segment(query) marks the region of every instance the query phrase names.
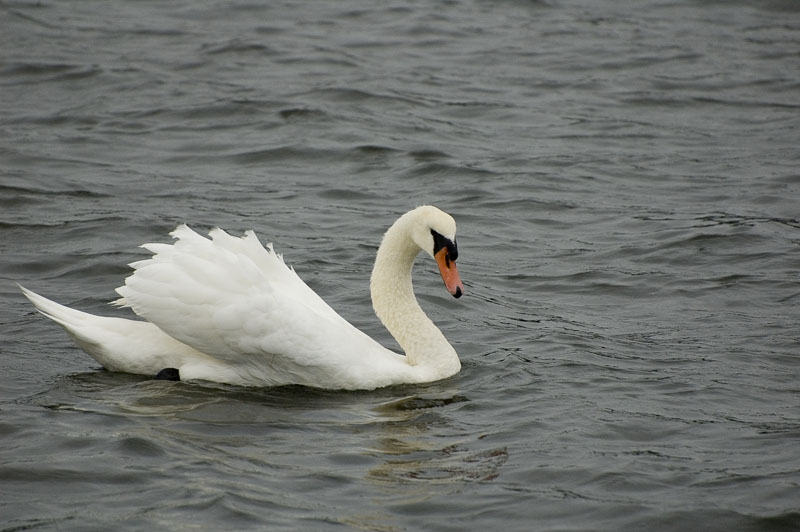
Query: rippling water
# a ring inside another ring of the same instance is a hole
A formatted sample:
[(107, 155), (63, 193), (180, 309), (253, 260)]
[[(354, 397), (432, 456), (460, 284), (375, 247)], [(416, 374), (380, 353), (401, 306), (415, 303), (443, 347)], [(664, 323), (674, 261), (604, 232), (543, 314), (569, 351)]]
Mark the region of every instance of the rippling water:
[[(753, 2), (484, 1), (271, 3), (249, 2), (30, 2), (0, 1), (0, 435), (0, 521), (5, 529), (87, 529), (522, 530), (797, 530), (800, 526), (800, 183), (800, 8), (792, 0)], [(460, 267), (468, 294), (456, 302), (445, 293), (429, 260), (420, 260), (414, 275), (419, 299), (460, 353), (465, 368), (458, 376), (438, 383), (355, 393), (325, 392), (302, 388), (254, 389), (157, 381), (103, 371), (56, 326), (32, 312), (14, 282), (85, 311), (121, 315), (107, 306), (146, 241), (162, 240), (177, 223), (255, 232), (275, 245), (308, 283), (355, 325), (392, 347), (368, 305), (367, 280), (380, 235), (397, 215), (423, 202), (451, 211), (459, 223)]]

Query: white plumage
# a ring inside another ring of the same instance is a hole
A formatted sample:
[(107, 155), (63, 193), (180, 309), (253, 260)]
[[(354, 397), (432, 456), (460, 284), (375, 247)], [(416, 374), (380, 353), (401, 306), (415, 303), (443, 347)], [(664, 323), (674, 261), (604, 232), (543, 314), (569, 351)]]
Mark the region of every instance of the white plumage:
[(428, 382), (449, 376), (461, 369), (457, 354), (417, 304), (411, 285), (411, 266), (420, 249), (436, 257), (448, 288), (457, 298), (463, 291), (455, 265), (455, 221), (436, 207), (423, 206), (406, 213), (388, 230), (379, 249), (371, 281), (371, 292), (375, 311), (406, 352), (406, 357), (388, 350), (348, 323), (310, 289), (270, 246), (265, 249), (251, 230), (239, 239), (215, 228), (207, 239), (183, 224), (170, 234), (177, 240), (172, 244), (144, 244), (154, 256), (130, 265), (136, 270), (117, 291), (121, 298), (114, 303), (129, 307), (146, 322), (90, 315), (61, 305), (23, 288), (23, 292), (41, 313), (63, 326), (76, 343), (109, 370), (154, 375), (164, 368), (178, 368), (181, 380), (204, 380), (254, 386), (294, 384), (341, 389), (369, 389), (400, 383)]

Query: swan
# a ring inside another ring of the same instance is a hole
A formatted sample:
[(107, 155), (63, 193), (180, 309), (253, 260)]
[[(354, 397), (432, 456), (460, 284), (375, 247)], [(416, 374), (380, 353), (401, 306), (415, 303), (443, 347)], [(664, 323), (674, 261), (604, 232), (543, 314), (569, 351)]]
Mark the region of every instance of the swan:
[(252, 230), (237, 238), (215, 227), (206, 238), (183, 224), (170, 234), (176, 242), (143, 244), (153, 256), (129, 265), (135, 270), (116, 291), (122, 297), (112, 304), (130, 308), (145, 321), (93, 315), (58, 304), (20, 285), (20, 289), (40, 313), (62, 326), (75, 343), (108, 370), (146, 375), (169, 380), (201, 380), (248, 386), (275, 386), (293, 384), (329, 389), (373, 389), (397, 384), (430, 382), (452, 376), (460, 371), (461, 363), (455, 350), (419, 306), (413, 291), (411, 273), (415, 258), (421, 250), (434, 257), (448, 292), (457, 299), (465, 292), (457, 268), (456, 224), (452, 216), (433, 206), (421, 206), (402, 215), (385, 233), (378, 250), (369, 283), (374, 312), (405, 352), (405, 356), (387, 349), (349, 323), (322, 300), (274, 250), (271, 243), (265, 249)]

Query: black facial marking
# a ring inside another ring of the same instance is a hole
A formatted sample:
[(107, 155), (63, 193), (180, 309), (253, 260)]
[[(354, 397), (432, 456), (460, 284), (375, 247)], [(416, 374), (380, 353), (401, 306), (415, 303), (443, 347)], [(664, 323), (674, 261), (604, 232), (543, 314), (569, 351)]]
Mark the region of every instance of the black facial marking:
[(448, 268), (450, 261), (456, 261), (458, 256), (457, 243), (455, 239), (451, 240), (443, 236), (431, 228), (431, 233), (434, 240), (434, 256), (443, 248), (447, 248), (447, 254), (446, 256)]
[(179, 370), (175, 368), (164, 368), (158, 372), (158, 373), (155, 377), (156, 381), (157, 380), (180, 381), (180, 377)]

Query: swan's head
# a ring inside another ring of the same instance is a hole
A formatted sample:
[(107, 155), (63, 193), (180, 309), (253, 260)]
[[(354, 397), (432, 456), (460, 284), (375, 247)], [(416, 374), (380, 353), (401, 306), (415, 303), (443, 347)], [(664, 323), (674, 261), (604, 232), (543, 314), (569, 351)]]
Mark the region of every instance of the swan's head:
[(447, 289), (454, 297), (459, 298), (463, 294), (464, 290), (456, 265), (458, 254), (456, 238), (456, 223), (452, 216), (433, 206), (422, 206), (408, 213), (413, 219), (411, 234), (413, 241), (423, 250), (433, 257), (436, 261), (443, 280)]

